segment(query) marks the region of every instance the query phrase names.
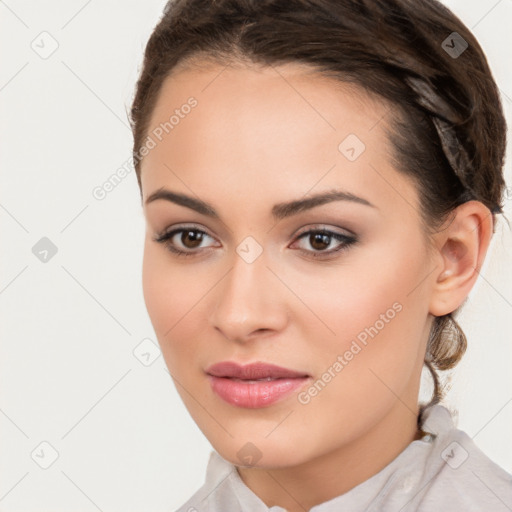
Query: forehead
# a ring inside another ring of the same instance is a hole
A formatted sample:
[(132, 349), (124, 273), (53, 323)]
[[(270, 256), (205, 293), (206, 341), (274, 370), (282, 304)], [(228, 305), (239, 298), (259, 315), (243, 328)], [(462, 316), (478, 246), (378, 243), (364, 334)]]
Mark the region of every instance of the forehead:
[[(277, 191), (289, 191), (289, 197), (301, 197), (319, 181), (326, 188), (342, 184), (351, 186), (364, 197), (364, 190), (375, 186), (376, 174), (367, 166), (377, 164), (381, 173), (391, 170), (389, 141), (385, 133), (390, 107), (385, 101), (365, 93), (360, 87), (320, 75), (300, 63), (272, 67), (258, 66), (229, 66), (210, 64), (179, 69), (164, 81), (149, 123), (148, 134), (155, 139), (155, 146), (141, 162), (141, 176), (144, 200), (157, 188), (168, 185), (185, 192), (184, 183), (195, 192), (208, 195), (208, 188), (222, 184), (224, 190), (271, 194), (270, 186)], [(349, 159), (343, 151), (353, 146), (356, 153), (362, 151), (356, 160)]]
[[(333, 131), (347, 129), (356, 129), (360, 123), (364, 131), (366, 122), (373, 123), (383, 119), (385, 113), (390, 110), (389, 104), (382, 99), (366, 92), (358, 85), (345, 82), (320, 74), (309, 66), (298, 63), (290, 63), (277, 66), (267, 66), (239, 63), (225, 65), (211, 62), (199, 63), (180, 65), (163, 81), (149, 124), (150, 129), (169, 119), (169, 115), (182, 106), (192, 97), (196, 99), (200, 107), (193, 112), (195, 118), (199, 118), (202, 123), (209, 121), (227, 128), (237, 122), (260, 120), (267, 129), (273, 126), (289, 130), (293, 127), (286, 120), (308, 122), (311, 126), (311, 132), (319, 127)], [(246, 123), (243, 128), (255, 130), (262, 125), (250, 125)], [(181, 130), (173, 130), (173, 136)], [(221, 115), (213, 120), (215, 113)]]

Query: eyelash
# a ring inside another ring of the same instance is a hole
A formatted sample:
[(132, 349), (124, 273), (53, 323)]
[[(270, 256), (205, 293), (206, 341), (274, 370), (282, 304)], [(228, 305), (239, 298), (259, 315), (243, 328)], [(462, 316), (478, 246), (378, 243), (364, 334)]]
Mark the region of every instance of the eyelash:
[[(301, 253), (306, 255), (315, 259), (328, 258), (335, 254), (343, 252), (358, 241), (355, 236), (350, 236), (324, 229), (312, 229), (298, 235), (293, 242), (295, 242), (314, 234), (319, 234), (326, 235), (340, 242), (342, 242), (338, 248), (327, 251), (311, 251), (303, 249), (299, 249)], [(189, 231), (202, 234), (212, 238), (207, 232), (193, 226), (186, 226), (171, 230), (155, 236), (153, 239), (155, 242), (164, 244), (169, 251), (179, 257), (188, 257), (197, 255), (199, 251), (195, 250), (183, 251), (171, 243), (171, 239), (177, 234)]]

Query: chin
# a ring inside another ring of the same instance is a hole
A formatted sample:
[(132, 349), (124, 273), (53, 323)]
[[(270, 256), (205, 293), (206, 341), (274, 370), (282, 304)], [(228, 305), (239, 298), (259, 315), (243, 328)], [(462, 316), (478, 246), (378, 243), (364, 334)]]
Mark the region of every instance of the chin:
[(243, 440), (227, 440), (223, 443), (211, 443), (214, 448), (221, 457), (238, 467), (247, 468), (276, 469), (289, 467), (299, 465), (305, 462), (314, 455), (307, 452), (288, 436), (288, 444), (283, 444), (283, 438), (276, 437), (275, 439), (256, 438), (251, 441), (248, 436), (244, 436)]

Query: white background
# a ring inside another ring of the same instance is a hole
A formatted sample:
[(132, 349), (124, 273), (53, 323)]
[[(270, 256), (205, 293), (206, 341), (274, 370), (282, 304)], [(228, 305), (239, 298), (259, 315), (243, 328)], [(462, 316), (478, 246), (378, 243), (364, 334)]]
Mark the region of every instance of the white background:
[[(4, 512), (36, 511), (174, 511), (202, 484), (210, 446), (184, 408), (160, 355), (150, 366), (144, 366), (132, 353), (145, 337), (156, 341), (142, 297), (141, 272), (144, 224), (135, 174), (131, 172), (102, 202), (93, 197), (92, 190), (106, 181), (130, 156), (132, 140), (127, 117), (145, 45), (166, 1), (56, 0), (25, 2), (9, 0), (0, 3), (2, 65), (0, 69), (0, 156), (2, 176), (0, 201), (1, 245), (0, 304), (2, 310), (0, 368), (0, 510)], [(460, 320), (468, 337), (469, 349), (454, 375), (448, 402), (459, 410), (459, 428), (466, 431), (490, 458), (512, 473), (512, 388), (511, 384), (512, 248), (510, 228), (500, 220), (486, 264)], [(512, 121), (511, 27), (512, 0), (452, 0), (444, 2), (473, 30), (488, 58), (501, 91), (508, 122)], [(56, 51), (44, 60), (30, 47), (45, 30), (59, 43)], [(58, 249), (56, 255), (43, 264), (31, 250), (42, 237), (48, 237)], [(43, 440), (58, 452), (58, 459), (46, 470), (37, 465), (51, 462), (51, 450)], [(511, 184), (509, 145), (505, 179)], [(512, 192), (505, 208), (510, 219)]]

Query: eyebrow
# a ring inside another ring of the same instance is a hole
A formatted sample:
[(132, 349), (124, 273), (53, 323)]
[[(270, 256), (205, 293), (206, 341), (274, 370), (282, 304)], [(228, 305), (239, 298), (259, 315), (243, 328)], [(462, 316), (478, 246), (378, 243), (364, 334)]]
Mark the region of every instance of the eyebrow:
[[(279, 220), (292, 216), (318, 206), (335, 201), (348, 201), (375, 208), (377, 207), (365, 199), (346, 191), (338, 190), (331, 190), (329, 191), (320, 193), (301, 199), (275, 204), (272, 208), (271, 212), (274, 219)], [(146, 205), (157, 200), (165, 200), (194, 210), (199, 213), (215, 219), (220, 219), (218, 212), (209, 204), (199, 199), (180, 193), (174, 192), (164, 188), (160, 188), (150, 195), (145, 202)]]

